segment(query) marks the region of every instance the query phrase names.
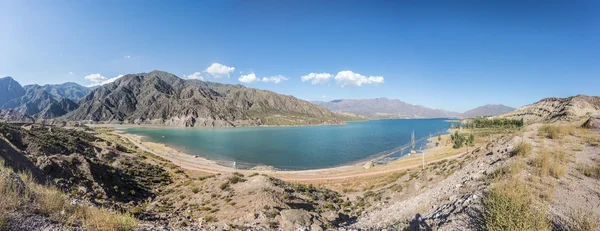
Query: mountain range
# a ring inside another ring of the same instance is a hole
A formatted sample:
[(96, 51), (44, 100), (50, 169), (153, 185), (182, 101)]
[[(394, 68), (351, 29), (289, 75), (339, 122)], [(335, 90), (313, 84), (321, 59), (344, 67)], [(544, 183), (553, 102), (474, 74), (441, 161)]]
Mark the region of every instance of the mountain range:
[(320, 101), (309, 102), (270, 91), (247, 88), (243, 86), (193, 80), (185, 80), (164, 71), (126, 75), (114, 82), (92, 89), (73, 83), (22, 86), (11, 77), (0, 78), (0, 119), (15, 121), (33, 121), (41, 119), (80, 121), (99, 123), (160, 124), (174, 126), (236, 126), (338, 124), (350, 119), (381, 118), (467, 118), (483, 116), (498, 116), (510, 118), (523, 118), (527, 123), (559, 121), (600, 114), (600, 97), (582, 95), (566, 98), (547, 98), (533, 104), (516, 109), (499, 104), (489, 104), (461, 113), (409, 104), (399, 100), (383, 98), (369, 99), (343, 99), (326, 102)]
[(102, 86), (94, 90), (79, 101), (80, 107), (61, 118), (69, 120), (100, 122), (104, 121), (143, 124), (165, 124), (173, 126), (233, 126), (256, 125), (283, 125), (334, 124), (344, 123), (335, 114), (328, 110), (297, 98), (268, 91), (249, 88), (239, 85), (222, 84), (197, 80), (184, 80), (170, 73), (159, 71), (126, 75), (113, 82)]
[(418, 105), (410, 104), (397, 99), (379, 98), (373, 99), (343, 99), (326, 102), (320, 101), (313, 101), (313, 103), (324, 107), (338, 113), (350, 113), (365, 116), (369, 118), (456, 118), (460, 117), (465, 118), (484, 116), (492, 116), (506, 113), (515, 109), (513, 108), (499, 104), (495, 105), (490, 104), (473, 109), (463, 113), (449, 111), (438, 109), (433, 109)]

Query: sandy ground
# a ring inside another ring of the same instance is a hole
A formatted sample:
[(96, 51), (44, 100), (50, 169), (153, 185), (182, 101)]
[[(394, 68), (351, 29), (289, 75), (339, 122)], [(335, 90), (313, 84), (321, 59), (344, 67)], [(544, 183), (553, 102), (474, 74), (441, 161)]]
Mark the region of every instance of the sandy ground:
[[(224, 173), (237, 171), (243, 174), (261, 173), (289, 181), (300, 181), (304, 182), (309, 181), (339, 180), (379, 175), (407, 169), (422, 167), (422, 154), (415, 154), (401, 158), (385, 165), (376, 166), (366, 169), (363, 167), (367, 161), (345, 166), (331, 168), (308, 170), (281, 171), (268, 169), (262, 170), (244, 170), (227, 167), (218, 164), (214, 161), (198, 156), (187, 154), (163, 144), (142, 141), (142, 136), (125, 133), (121, 131), (116, 131), (115, 134), (129, 141), (142, 150), (149, 152), (169, 160), (175, 164), (185, 169), (200, 171), (211, 173)], [(444, 144), (448, 136), (444, 136), (439, 147), (431, 147), (425, 151), (425, 164), (430, 163), (457, 158), (464, 154), (464, 150), (455, 150)], [(437, 141), (437, 136), (431, 139), (433, 143)]]

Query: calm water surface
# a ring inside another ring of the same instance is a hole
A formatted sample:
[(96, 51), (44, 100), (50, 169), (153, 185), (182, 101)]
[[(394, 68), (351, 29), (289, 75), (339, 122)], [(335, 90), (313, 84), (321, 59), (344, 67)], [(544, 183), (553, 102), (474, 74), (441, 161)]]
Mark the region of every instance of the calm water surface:
[(414, 130), (416, 139), (420, 140), (417, 145), (417, 149), (424, 144), (423, 139), (448, 129), (448, 123), (443, 119), (399, 119), (395, 120), (378, 120), (362, 122), (351, 122), (346, 125), (293, 127), (254, 127), (232, 128), (129, 128), (125, 132), (144, 136), (146, 141), (162, 143), (178, 148), (187, 153), (198, 155), (228, 165), (235, 160), (238, 167), (251, 167), (259, 165), (267, 165), (282, 169), (313, 169), (337, 166), (384, 155), (399, 156), (407, 151), (399, 152), (400, 147), (410, 144), (410, 133)]

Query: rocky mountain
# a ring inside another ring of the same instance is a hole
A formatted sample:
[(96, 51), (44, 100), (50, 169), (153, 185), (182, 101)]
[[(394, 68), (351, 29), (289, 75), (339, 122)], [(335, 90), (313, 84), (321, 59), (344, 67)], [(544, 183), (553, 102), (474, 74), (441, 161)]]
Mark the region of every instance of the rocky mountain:
[(159, 71), (126, 75), (112, 83), (104, 85), (92, 91), (80, 101), (80, 107), (63, 117), (63, 119), (79, 121), (155, 124), (165, 124), (173, 126), (229, 126), (252, 125), (293, 125), (335, 123), (341, 123), (337, 116), (329, 110), (291, 96), (277, 94), (273, 92), (248, 88), (241, 85), (232, 85), (207, 82), (196, 80), (185, 80), (167, 72)]
[(24, 86), (25, 89), (36, 87), (40, 87), (49, 93), (57, 99), (67, 98), (75, 102), (77, 102), (91, 91), (92, 89), (88, 88), (72, 82), (66, 82), (68, 83), (56, 84), (47, 84), (42, 86), (36, 85), (38, 84), (28, 85)]
[(64, 115), (68, 112), (77, 108), (77, 104), (67, 98), (63, 98), (59, 100), (55, 99), (52, 95), (39, 86), (30, 86), (22, 97), (12, 99), (9, 101), (2, 105), (2, 109), (13, 109), (13, 114), (18, 115), (31, 116), (37, 118), (52, 118)]
[(467, 118), (486, 116), (493, 116), (507, 113), (515, 110), (515, 108), (514, 108), (500, 104), (489, 104), (487, 105), (481, 106), (467, 111), (462, 114), (462, 117)]
[(433, 109), (418, 105), (409, 104), (399, 100), (384, 98), (377, 98), (373, 99), (345, 99), (329, 101), (330, 102), (317, 101), (311, 102), (317, 105), (324, 107), (332, 111), (337, 112), (351, 113), (369, 117), (372, 118), (443, 118), (456, 117), (460, 116), (460, 113), (453, 112), (437, 109)]
[(546, 98), (532, 104), (524, 106), (509, 113), (501, 115), (500, 117), (511, 118), (523, 118), (526, 123), (543, 123), (563, 121), (571, 121), (586, 117), (600, 115), (600, 96), (594, 96), (578, 95), (566, 98)]
[(3, 77), (5, 78), (0, 78), (0, 106), (4, 105), (4, 104), (13, 99), (16, 98), (23, 96), (25, 93), (25, 89), (16, 81), (13, 78), (9, 77)]

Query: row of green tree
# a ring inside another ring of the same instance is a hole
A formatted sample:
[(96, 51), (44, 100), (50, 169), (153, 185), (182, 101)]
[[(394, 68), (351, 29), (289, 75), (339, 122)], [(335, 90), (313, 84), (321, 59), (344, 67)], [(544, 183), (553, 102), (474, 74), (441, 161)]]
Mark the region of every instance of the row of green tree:
[(524, 122), (522, 118), (520, 119), (496, 118), (492, 119), (484, 118), (475, 118), (468, 120), (463, 121), (465, 122), (450, 123), (448, 128), (453, 128), (457, 129), (464, 128), (462, 129), (485, 128), (519, 128), (524, 126)]

